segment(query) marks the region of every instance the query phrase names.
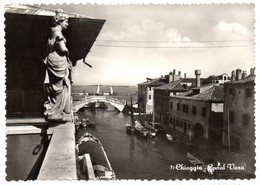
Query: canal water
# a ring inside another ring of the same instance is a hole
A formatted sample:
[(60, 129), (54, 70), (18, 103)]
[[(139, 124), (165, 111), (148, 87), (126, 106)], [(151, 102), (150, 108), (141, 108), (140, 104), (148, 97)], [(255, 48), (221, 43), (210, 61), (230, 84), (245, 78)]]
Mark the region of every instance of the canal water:
[(89, 132), (100, 140), (104, 147), (114, 171), (115, 171), (117, 179), (149, 179), (147, 180), (156, 179), (164, 179), (166, 180), (171, 179), (196, 178), (202, 174), (193, 173), (186, 171), (179, 171), (170, 169), (170, 165), (182, 164), (191, 166), (187, 160), (185, 151), (179, 146), (167, 140), (164, 135), (159, 135), (154, 138), (145, 139), (140, 135), (130, 135), (126, 133), (125, 124), (130, 122), (130, 116), (115, 110), (111, 111), (104, 109), (85, 109), (80, 111), (76, 114), (81, 118), (89, 118), (89, 120), (97, 123), (96, 128), (83, 128), (79, 130), (76, 135), (76, 139), (79, 139), (85, 132)]

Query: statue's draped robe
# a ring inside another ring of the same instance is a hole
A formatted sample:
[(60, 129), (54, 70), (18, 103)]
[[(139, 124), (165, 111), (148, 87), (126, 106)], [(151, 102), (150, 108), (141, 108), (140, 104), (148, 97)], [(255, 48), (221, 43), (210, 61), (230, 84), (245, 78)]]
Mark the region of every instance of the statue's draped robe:
[(44, 104), (45, 110), (44, 114), (48, 119), (53, 120), (62, 120), (64, 115), (70, 113), (70, 97), (71, 85), (69, 77), (69, 74), (72, 67), (71, 63), (66, 55), (60, 51), (59, 46), (59, 42), (64, 41), (66, 44), (66, 41), (61, 32), (61, 31), (54, 27), (55, 28), (51, 28), (51, 34), (48, 40), (47, 45), (47, 49), (46, 56), (44, 60), (46, 67), (46, 73), (44, 83), (46, 89), (47, 95), (47, 100)]

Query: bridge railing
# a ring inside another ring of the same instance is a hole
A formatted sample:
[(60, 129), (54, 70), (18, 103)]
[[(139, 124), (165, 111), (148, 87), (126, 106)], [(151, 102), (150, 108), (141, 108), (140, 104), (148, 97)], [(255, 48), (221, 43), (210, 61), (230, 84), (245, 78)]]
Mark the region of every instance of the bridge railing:
[(126, 101), (124, 100), (120, 100), (115, 98), (107, 97), (106, 96), (106, 100), (109, 102), (111, 102), (119, 104), (126, 105)]
[(89, 96), (85, 98), (80, 101), (74, 102), (73, 104), (74, 106), (77, 105), (83, 104), (92, 100), (105, 100), (109, 102), (118, 103), (116, 104), (126, 105), (126, 100), (120, 100), (115, 98), (103, 96)]

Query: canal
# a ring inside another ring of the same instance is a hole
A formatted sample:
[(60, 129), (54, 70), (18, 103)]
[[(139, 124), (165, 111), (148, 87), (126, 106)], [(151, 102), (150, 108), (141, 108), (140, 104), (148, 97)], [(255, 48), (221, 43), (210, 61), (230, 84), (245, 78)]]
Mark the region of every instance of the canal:
[(154, 138), (145, 139), (140, 135), (130, 135), (126, 133), (125, 124), (130, 122), (130, 116), (115, 110), (111, 111), (104, 109), (85, 109), (77, 112), (78, 118), (86, 118), (97, 123), (96, 128), (83, 128), (79, 129), (76, 135), (76, 139), (79, 139), (85, 132), (89, 132), (101, 141), (107, 154), (113, 169), (115, 171), (117, 179), (149, 179), (147, 180), (156, 179), (170, 179), (197, 178), (193, 175), (200, 176), (202, 175), (193, 172), (172, 170), (170, 168), (171, 165), (182, 164), (191, 166), (186, 158), (186, 152), (179, 146), (167, 140), (164, 135), (159, 135)]

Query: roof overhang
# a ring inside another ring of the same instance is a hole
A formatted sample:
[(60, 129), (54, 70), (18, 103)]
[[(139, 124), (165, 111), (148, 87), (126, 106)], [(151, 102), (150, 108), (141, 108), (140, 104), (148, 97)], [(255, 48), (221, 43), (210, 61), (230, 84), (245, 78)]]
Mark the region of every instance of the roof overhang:
[[(42, 9), (43, 8), (38, 7), (23, 5), (19, 5), (14, 7), (6, 7), (5, 18), (6, 18), (5, 23), (6, 26), (5, 29), (7, 45), (16, 48), (20, 47), (29, 52), (31, 51), (35, 51), (35, 47), (39, 49), (37, 52), (44, 54), (48, 37), (50, 32), (50, 28), (52, 24), (52, 18), (54, 14), (55, 16), (55, 11)], [(75, 65), (78, 60), (83, 59), (87, 56), (89, 52), (101, 30), (106, 20), (100, 19), (95, 19), (75, 14), (67, 13), (69, 17), (69, 27), (63, 33), (67, 41), (67, 46), (70, 52), (70, 58), (74, 65)]]

